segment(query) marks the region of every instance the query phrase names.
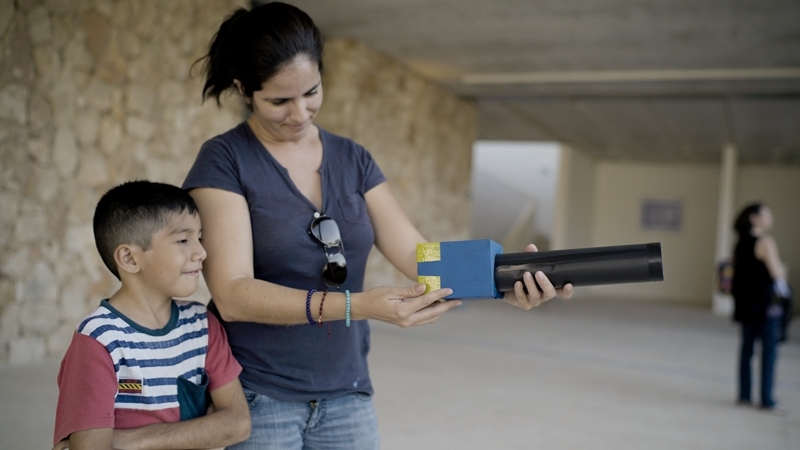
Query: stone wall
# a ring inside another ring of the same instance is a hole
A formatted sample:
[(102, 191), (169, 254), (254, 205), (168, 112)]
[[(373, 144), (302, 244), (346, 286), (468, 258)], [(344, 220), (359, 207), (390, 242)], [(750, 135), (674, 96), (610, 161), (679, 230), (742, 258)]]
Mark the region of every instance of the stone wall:
[[(203, 141), (237, 124), (246, 114), (239, 98), (227, 98), (220, 110), (213, 101), (201, 104), (202, 81), (197, 70), (190, 78), (190, 66), (201, 55), (225, 14), (246, 1), (143, 0), (0, 0), (0, 362), (19, 364), (63, 355), (77, 321), (117, 288), (117, 282), (102, 263), (94, 247), (91, 223), (95, 204), (104, 191), (124, 181), (144, 178), (180, 185)], [(352, 137), (369, 149), (387, 175), (401, 204), (426, 236), (432, 239), (458, 239), (467, 237), (469, 212), (469, 169), (472, 142), (476, 133), (476, 113), (473, 103), (459, 100), (386, 57), (352, 41), (331, 41), (326, 48), (325, 103), (318, 122), (331, 131)], [(403, 281), (380, 256), (370, 259), (368, 286)], [(207, 290), (202, 286), (192, 298), (207, 300)]]
[[(471, 203), (469, 197), (470, 190), (472, 145), (477, 135), (477, 110), (475, 102), (458, 98), (431, 82), (413, 73), (396, 61), (356, 41), (338, 39), (326, 41), (323, 80), (325, 101), (316, 123), (330, 131), (352, 138), (369, 150), (386, 176), (398, 201), (424, 236), (431, 241), (468, 239), (470, 230)], [(381, 285), (401, 285), (411, 283), (374, 249), (369, 259), (365, 288)]]
[(144, 178), (180, 185), (203, 140), (236, 124), (244, 115), (239, 104), (232, 102), (220, 111), (212, 101), (201, 105), (202, 79), (189, 77), (192, 62), (200, 57), (224, 16), (242, 1), (222, 0), (200, 3), (193, 0), (1, 0), (0, 5), (0, 235), (0, 360), (21, 363), (63, 354), (77, 321), (114, 290), (117, 282), (102, 263), (94, 247), (91, 224), (94, 205), (105, 190), (123, 181)]

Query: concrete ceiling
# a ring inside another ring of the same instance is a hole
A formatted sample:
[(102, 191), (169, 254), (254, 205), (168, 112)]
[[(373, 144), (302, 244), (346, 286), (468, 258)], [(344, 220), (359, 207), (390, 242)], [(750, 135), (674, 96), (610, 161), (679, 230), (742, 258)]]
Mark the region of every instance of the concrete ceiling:
[(327, 37), (354, 38), (396, 58), (456, 94), (476, 99), (480, 110), (480, 137), (484, 139), (559, 140), (602, 160), (681, 162), (719, 162), (722, 145), (735, 143), (742, 163), (800, 164), (800, 0), (296, 0), (286, 0), (309, 13)]

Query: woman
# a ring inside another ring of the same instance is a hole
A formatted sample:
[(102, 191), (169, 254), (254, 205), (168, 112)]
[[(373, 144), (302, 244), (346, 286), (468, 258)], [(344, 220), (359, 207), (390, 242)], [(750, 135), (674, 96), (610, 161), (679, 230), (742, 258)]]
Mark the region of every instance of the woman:
[(781, 263), (775, 239), (767, 233), (772, 229), (773, 218), (770, 208), (762, 203), (755, 203), (744, 208), (736, 219), (734, 227), (739, 237), (734, 253), (734, 273), (732, 283), (732, 292), (735, 302), (734, 319), (742, 325), (742, 341), (739, 365), (739, 404), (752, 404), (751, 393), (751, 359), (753, 355), (754, 341), (760, 339), (762, 343), (761, 374), (761, 408), (773, 410), (776, 406), (773, 395), (774, 370), (777, 357), (778, 336), (782, 311), (780, 307), (772, 303), (773, 292), (785, 292), (788, 288), (785, 279), (785, 268)]
[[(374, 244), (392, 264), (412, 280), (416, 279), (416, 244), (425, 240), (402, 211), (370, 154), (356, 143), (324, 131), (312, 123), (322, 104), (322, 36), (312, 20), (298, 8), (277, 2), (235, 12), (224, 20), (205, 57), (206, 82), (203, 96), (217, 98), (228, 89), (236, 89), (252, 111), (248, 121), (204, 144), (184, 184), (198, 204), (204, 229), (203, 242), (208, 254), (203, 272), (227, 332), (234, 355), (243, 367), (242, 380), (253, 420), (251, 438), (234, 449), (378, 448), (379, 440), (366, 358), (369, 347), (369, 318), (407, 327), (432, 323), (444, 313), (459, 305), (460, 301), (438, 302), (453, 291), (445, 288), (424, 294), (424, 286), (375, 288), (362, 293), (366, 258)], [(559, 293), (541, 272), (534, 275), (540, 291), (530, 273), (505, 300), (527, 310), (559, 294), (572, 296), (571, 284)]]

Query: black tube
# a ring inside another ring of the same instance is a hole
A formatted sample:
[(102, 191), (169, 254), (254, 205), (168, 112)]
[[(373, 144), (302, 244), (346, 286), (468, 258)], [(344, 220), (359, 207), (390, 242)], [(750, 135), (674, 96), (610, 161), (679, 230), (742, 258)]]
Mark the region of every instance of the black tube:
[(534, 273), (538, 271), (544, 272), (555, 287), (559, 288), (568, 283), (578, 286), (629, 283), (655, 281), (663, 281), (663, 273), (660, 243), (643, 244), (535, 252), (499, 254), (495, 257), (495, 282), (497, 290), (501, 292), (513, 291), (515, 282), (522, 279), (524, 272)]

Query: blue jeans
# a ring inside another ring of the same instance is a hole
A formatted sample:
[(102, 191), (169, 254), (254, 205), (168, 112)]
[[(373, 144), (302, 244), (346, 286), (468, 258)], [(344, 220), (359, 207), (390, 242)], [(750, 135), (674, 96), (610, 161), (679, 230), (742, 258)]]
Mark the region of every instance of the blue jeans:
[(761, 340), (762, 353), (761, 362), (761, 406), (766, 407), (772, 407), (776, 405), (772, 395), (776, 361), (777, 357), (777, 349), (780, 317), (767, 318), (763, 324), (757, 325), (742, 323), (742, 341), (739, 365), (739, 401), (751, 402), (751, 361), (754, 351), (754, 344), (757, 339)]
[(264, 450), (268, 449), (285, 450), (332, 450), (336, 449), (359, 450), (371, 450), (378, 449), (380, 445), (377, 422), (377, 418), (371, 397), (367, 394), (355, 393), (329, 399), (324, 399), (314, 402), (290, 402), (277, 400), (245, 388), (244, 392), (249, 405), (252, 421), (251, 435), (248, 440), (239, 444), (227, 447), (230, 450)]

